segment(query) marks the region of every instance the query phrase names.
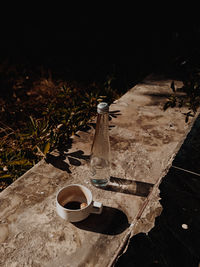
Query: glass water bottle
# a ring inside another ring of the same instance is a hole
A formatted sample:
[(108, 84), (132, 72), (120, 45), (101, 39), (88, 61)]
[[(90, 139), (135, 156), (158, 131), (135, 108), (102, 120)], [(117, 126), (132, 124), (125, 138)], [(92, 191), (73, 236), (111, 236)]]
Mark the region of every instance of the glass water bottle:
[(108, 184), (110, 177), (110, 151), (109, 130), (109, 107), (107, 103), (103, 102), (102, 102), (97, 105), (97, 115), (96, 128), (93, 142), (91, 150), (90, 166), (91, 168), (91, 182), (94, 186), (99, 187), (104, 187)]

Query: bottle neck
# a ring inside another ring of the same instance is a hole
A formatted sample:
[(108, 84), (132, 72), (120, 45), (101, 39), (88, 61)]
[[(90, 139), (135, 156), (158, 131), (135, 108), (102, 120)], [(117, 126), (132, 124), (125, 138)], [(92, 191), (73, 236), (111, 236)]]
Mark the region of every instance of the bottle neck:
[(108, 126), (108, 121), (109, 115), (108, 117), (108, 112), (103, 112), (105, 113), (100, 113), (102, 114), (98, 113), (97, 116), (97, 125), (100, 125), (98, 124), (102, 125), (102, 124), (106, 126)]
[(104, 114), (108, 114), (108, 111), (106, 110), (97, 110), (97, 114), (104, 115)]
[(109, 138), (109, 115), (107, 111), (106, 113), (102, 114), (97, 113), (97, 117), (95, 133), (91, 150), (92, 153), (94, 154), (98, 153), (100, 155), (104, 155), (104, 153), (110, 154), (109, 153), (110, 149)]

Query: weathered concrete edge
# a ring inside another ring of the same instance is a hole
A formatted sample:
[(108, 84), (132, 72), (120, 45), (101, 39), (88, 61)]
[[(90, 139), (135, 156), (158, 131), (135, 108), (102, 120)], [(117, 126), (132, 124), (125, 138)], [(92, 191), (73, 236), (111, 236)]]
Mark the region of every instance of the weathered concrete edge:
[[(135, 235), (142, 232), (147, 234), (154, 226), (156, 217), (160, 216), (162, 212), (162, 207), (159, 200), (160, 200), (159, 193), (160, 192), (159, 187), (163, 179), (169, 171), (172, 166), (173, 161), (187, 137), (193, 127), (196, 120), (200, 114), (200, 111), (198, 110), (191, 122), (189, 126), (186, 134), (184, 139), (180, 141), (176, 148), (174, 152), (168, 161), (168, 165), (166, 167), (162, 172), (162, 173), (154, 186), (152, 190), (149, 194), (139, 212), (138, 216), (135, 217), (133, 221), (129, 227), (129, 230), (124, 238), (123, 242), (114, 255), (109, 264), (108, 267), (113, 267), (119, 258), (127, 251), (131, 238)], [(158, 214), (153, 214), (155, 215), (152, 219), (151, 221), (147, 220), (147, 216), (152, 208), (155, 208), (155, 206), (160, 207), (160, 213)], [(146, 223), (146, 231), (140, 231), (140, 225), (142, 224), (144, 229), (144, 223)]]
[[(136, 229), (136, 227), (138, 231), (140, 223), (142, 223), (144, 227), (144, 222), (150, 208), (154, 209), (155, 207), (155, 202), (156, 200), (159, 204), (159, 194), (157, 192), (159, 186), (164, 176), (168, 171), (170, 168), (172, 164), (173, 160), (178, 152), (182, 144), (185, 140), (190, 131), (194, 124), (198, 115), (197, 113), (196, 116), (191, 120), (187, 130), (185, 134), (185, 138), (182, 139), (178, 144), (173, 152), (173, 153), (168, 159), (167, 165), (166, 165), (165, 169), (162, 170), (162, 173), (154, 186), (152, 191), (147, 198), (139, 211), (138, 215), (136, 216), (123, 239), (123, 241), (119, 247), (118, 248), (114, 256), (111, 260), (111, 265), (108, 266), (112, 266), (112, 262), (116, 260), (120, 255), (120, 253), (123, 253), (128, 246), (130, 239), (133, 235), (137, 234)], [(37, 173), (36, 169), (41, 167), (39, 166), (44, 164), (45, 160), (43, 159), (34, 166), (18, 179), (19, 180), (23, 177), (31, 172)], [(147, 227), (145, 227), (145, 232), (149, 232), (151, 228), (152, 230), (153, 225), (147, 225)], [(158, 199), (154, 199), (155, 195), (157, 195)], [(155, 217), (154, 216), (152, 224), (153, 223), (154, 225)], [(147, 228), (150, 227), (149, 228), (149, 231)]]

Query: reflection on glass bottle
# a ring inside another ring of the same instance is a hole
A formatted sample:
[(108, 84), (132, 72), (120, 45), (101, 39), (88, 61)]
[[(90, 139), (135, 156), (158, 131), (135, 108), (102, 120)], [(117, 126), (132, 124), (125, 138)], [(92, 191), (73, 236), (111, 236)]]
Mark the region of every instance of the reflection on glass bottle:
[(107, 185), (109, 181), (110, 177), (110, 151), (109, 130), (109, 107), (107, 103), (103, 102), (101, 102), (97, 107), (97, 117), (96, 128), (93, 142), (91, 150), (91, 157), (90, 161), (91, 173), (92, 177), (91, 178), (91, 182), (94, 186), (99, 187), (103, 187)]

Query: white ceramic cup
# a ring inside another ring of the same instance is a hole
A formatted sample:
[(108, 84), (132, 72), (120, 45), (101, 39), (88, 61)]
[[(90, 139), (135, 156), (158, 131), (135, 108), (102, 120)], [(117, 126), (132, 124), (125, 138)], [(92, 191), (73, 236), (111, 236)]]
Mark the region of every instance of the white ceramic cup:
[[(58, 215), (62, 218), (70, 222), (76, 222), (81, 221), (87, 218), (91, 213), (100, 214), (102, 211), (103, 206), (102, 203), (94, 201), (93, 200), (92, 194), (90, 190), (84, 186), (79, 184), (71, 184), (59, 190), (56, 197), (56, 207)], [(84, 207), (76, 209), (66, 208), (67, 204), (71, 202), (75, 202), (84, 203)]]

